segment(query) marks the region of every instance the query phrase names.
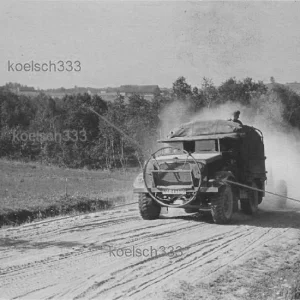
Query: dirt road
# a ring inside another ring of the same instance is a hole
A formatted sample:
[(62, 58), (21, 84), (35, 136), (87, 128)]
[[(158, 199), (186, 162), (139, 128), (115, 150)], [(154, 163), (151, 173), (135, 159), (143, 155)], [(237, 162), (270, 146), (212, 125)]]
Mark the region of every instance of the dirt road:
[[(154, 299), (182, 299), (193, 290), (199, 295), (196, 299), (214, 299), (223, 294), (220, 299), (244, 299), (247, 292), (245, 285), (249, 280), (258, 280), (262, 274), (276, 269), (289, 254), (289, 258), (299, 252), (300, 213), (294, 211), (262, 211), (254, 218), (236, 214), (234, 223), (229, 225), (215, 225), (209, 220), (202, 220), (192, 215), (185, 215), (179, 212), (179, 216), (174, 217), (171, 212), (154, 221), (141, 221), (137, 209), (128, 209), (108, 211), (73, 217), (53, 219), (12, 228), (1, 229), (0, 258), (0, 299), (7, 299)], [(226, 278), (226, 274), (231, 274), (231, 279)], [(260, 263), (250, 263), (256, 260)]]

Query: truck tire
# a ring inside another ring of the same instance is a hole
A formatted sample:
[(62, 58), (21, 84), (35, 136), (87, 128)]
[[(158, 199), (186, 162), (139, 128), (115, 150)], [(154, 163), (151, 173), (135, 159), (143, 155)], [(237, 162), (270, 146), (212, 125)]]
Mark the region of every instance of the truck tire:
[[(263, 194), (262, 192), (258, 192), (258, 205), (262, 203), (263, 199)], [(256, 180), (256, 184), (257, 188), (262, 189), (263, 189), (263, 184), (260, 180)]]
[(137, 194), (139, 205), (139, 209), (141, 217), (145, 220), (153, 220), (158, 218), (160, 214), (161, 208), (148, 194), (144, 193), (139, 193)]
[[(247, 190), (248, 198), (243, 200), (241, 200), (241, 210), (246, 214), (250, 215), (254, 214), (258, 211), (259, 197), (259, 193), (258, 191), (250, 190), (251, 189)], [(252, 182), (251, 186), (255, 188), (257, 188), (257, 184), (254, 182)]]
[(211, 204), (211, 212), (213, 219), (216, 224), (225, 224), (230, 222), (233, 214), (233, 208), (234, 204), (233, 202), (234, 198), (232, 189), (229, 185), (225, 185), (220, 188), (220, 189), (219, 193), (212, 197)]

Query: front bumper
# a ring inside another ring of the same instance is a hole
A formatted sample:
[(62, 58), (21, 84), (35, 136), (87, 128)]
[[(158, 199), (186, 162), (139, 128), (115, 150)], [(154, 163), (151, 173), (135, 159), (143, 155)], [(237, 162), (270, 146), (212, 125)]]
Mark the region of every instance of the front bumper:
[[(200, 187), (200, 193), (218, 193), (219, 191), (219, 187)], [(146, 188), (144, 187), (134, 187), (133, 192), (136, 193), (146, 193), (148, 192)], [(151, 188), (151, 190), (153, 193), (162, 192), (162, 190), (155, 188)], [(195, 190), (193, 189), (186, 189), (186, 192), (195, 192)]]

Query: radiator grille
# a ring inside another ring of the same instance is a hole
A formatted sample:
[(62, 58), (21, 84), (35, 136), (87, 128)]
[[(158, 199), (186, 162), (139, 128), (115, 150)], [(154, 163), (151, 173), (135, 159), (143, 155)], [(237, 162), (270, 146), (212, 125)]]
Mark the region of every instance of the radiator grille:
[[(180, 162), (176, 162), (168, 163), (164, 163), (160, 164), (160, 172), (153, 171), (153, 177), (155, 186), (189, 186), (193, 184), (192, 171), (191, 167), (189, 163)], [(173, 170), (177, 170), (179, 171), (177, 172), (167, 172)], [(178, 170), (184, 170), (186, 172), (181, 172)]]

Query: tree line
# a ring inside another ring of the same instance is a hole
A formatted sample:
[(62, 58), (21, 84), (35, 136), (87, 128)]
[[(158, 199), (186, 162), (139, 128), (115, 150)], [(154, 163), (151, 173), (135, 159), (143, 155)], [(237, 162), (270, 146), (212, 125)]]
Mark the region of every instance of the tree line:
[[(212, 108), (229, 101), (258, 109), (267, 109), (272, 120), (272, 111), (269, 106), (281, 107), (283, 122), (300, 129), (300, 96), (284, 85), (277, 84), (272, 77), (272, 84), (268, 87), (261, 81), (256, 82), (249, 78), (238, 80), (234, 78), (228, 79), (219, 86), (215, 86), (211, 79), (204, 78), (198, 87), (193, 87), (189, 85), (184, 77), (179, 77), (174, 83), (169, 93), (162, 95), (157, 93), (151, 102), (145, 99), (140, 95), (135, 94), (126, 99), (121, 94), (112, 102), (106, 102), (99, 95), (81, 94), (65, 95), (62, 99), (54, 98), (42, 93), (32, 98), (12, 92), (8, 85), (0, 88), (0, 157), (22, 160), (35, 161), (73, 168), (111, 169), (142, 165), (145, 158), (151, 152), (154, 143), (159, 137), (159, 131), (161, 120), (159, 116), (163, 110), (175, 101), (188, 105), (188, 109), (193, 113), (199, 112), (204, 108)], [(137, 142), (133, 143), (99, 117), (93, 111), (104, 117)]]

